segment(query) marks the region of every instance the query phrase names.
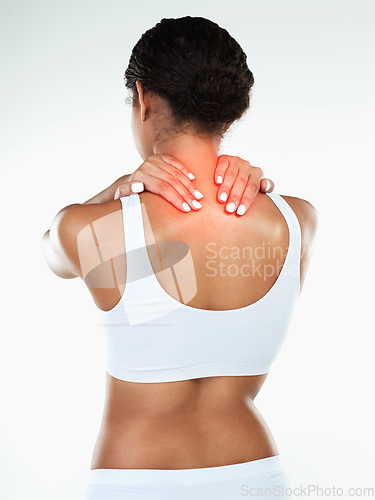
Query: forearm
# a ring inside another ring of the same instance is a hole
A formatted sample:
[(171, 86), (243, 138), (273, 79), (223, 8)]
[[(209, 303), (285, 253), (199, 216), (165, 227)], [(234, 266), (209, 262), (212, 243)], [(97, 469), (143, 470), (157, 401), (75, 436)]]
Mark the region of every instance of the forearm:
[(105, 203), (114, 200), (114, 196), (118, 186), (125, 182), (129, 182), (130, 178), (133, 174), (126, 174), (118, 179), (112, 184), (101, 192), (91, 198), (83, 203), (84, 204)]

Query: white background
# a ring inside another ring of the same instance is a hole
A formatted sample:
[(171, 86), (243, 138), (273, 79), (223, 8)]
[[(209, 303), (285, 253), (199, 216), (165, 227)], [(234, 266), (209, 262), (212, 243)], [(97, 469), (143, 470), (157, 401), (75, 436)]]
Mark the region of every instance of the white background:
[(145, 2), (68, 0), (64, 1), (1, 1), (1, 131), (0, 138), (1, 254), (2, 258), (0, 374), (1, 382), (0, 444), (1, 498), (12, 500), (74, 500), (82, 498), (104, 402), (105, 344), (96, 322), (95, 306), (82, 280), (62, 280), (49, 271), (42, 254), (41, 239), (56, 213), (67, 204), (83, 202), (141, 164), (130, 132), (130, 106), (124, 103), (126, 95), (123, 79), (132, 48), (143, 33), (164, 17), (203, 16), (226, 28), (245, 50), (255, 80), (252, 107), (244, 119), (230, 129), (221, 152), (244, 157), (276, 182), (275, 192), (307, 199), (319, 210), (320, 222), (313, 259), (286, 342), (256, 402), (273, 433), (296, 486), (374, 487), (373, 385), (374, 333), (373, 252), (374, 184), (373, 131), (374, 99), (374, 4), (370, 1), (284, 1), (171, 1)]

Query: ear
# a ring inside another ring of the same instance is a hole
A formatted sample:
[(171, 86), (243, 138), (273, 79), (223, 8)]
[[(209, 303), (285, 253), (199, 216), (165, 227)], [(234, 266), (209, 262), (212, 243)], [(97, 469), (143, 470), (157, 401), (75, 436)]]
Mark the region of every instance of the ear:
[(144, 91), (141, 83), (138, 79), (136, 82), (136, 86), (138, 94), (138, 98), (141, 110), (141, 120), (144, 121), (146, 120), (147, 108)]

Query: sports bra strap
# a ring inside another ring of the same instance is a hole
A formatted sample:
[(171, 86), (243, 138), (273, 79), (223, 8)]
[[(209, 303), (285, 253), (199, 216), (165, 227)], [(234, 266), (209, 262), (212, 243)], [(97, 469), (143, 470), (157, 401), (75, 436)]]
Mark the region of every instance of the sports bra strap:
[(266, 193), (273, 201), (284, 217), (287, 223), (289, 231), (289, 244), (291, 252), (291, 259), (299, 263), (301, 254), (301, 229), (299, 221), (295, 213), (288, 203), (284, 199), (280, 194), (274, 193)]
[(141, 279), (154, 274), (148, 254), (144, 231), (141, 202), (138, 194), (136, 193), (129, 196), (121, 197), (123, 220), (125, 243), (127, 270), (127, 283)]
[(140, 199), (139, 195), (136, 193), (129, 196), (123, 197), (120, 198), (122, 203), (123, 211), (123, 218), (126, 252), (145, 247), (145, 239), (144, 234)]
[[(138, 249), (142, 249), (137, 253), (137, 259), (144, 258), (143, 266), (148, 267), (149, 261), (147, 254), (146, 243), (143, 225), (142, 208), (139, 194), (135, 193), (132, 195), (120, 198), (122, 206), (126, 251), (127, 254), (133, 250)], [(301, 250), (301, 230), (299, 222), (296, 215), (288, 203), (278, 193), (266, 193), (273, 201), (284, 217), (287, 223), (289, 231), (289, 244), (291, 252), (290, 258), (295, 262), (300, 260)]]

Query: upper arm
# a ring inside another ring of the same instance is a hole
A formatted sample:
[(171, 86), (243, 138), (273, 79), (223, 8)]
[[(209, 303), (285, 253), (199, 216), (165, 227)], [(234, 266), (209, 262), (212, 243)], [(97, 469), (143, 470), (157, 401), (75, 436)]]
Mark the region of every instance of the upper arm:
[(301, 230), (301, 244), (300, 281), (300, 286), (301, 290), (305, 280), (313, 249), (313, 245), (318, 226), (318, 211), (309, 201), (295, 197), (283, 196), (295, 213), (299, 222)]
[(55, 217), (50, 227), (43, 237), (42, 241), (43, 251), (47, 262), (51, 270), (58, 276), (66, 279), (79, 277), (86, 282), (86, 279), (96, 268), (99, 272), (94, 281), (99, 288), (104, 286), (102, 282), (106, 283), (107, 266), (105, 261), (123, 251), (124, 241), (114, 236), (121, 235), (122, 219), (122, 212), (118, 209), (121, 204), (120, 199), (101, 204), (72, 204), (62, 209)]
[(77, 241), (78, 236), (85, 223), (85, 211), (87, 214), (87, 209), (86, 205), (74, 204), (66, 207), (59, 211), (53, 220), (49, 230), (43, 235), (42, 242), (42, 246), (45, 258), (50, 269), (59, 277), (68, 279), (78, 277), (82, 277)]

